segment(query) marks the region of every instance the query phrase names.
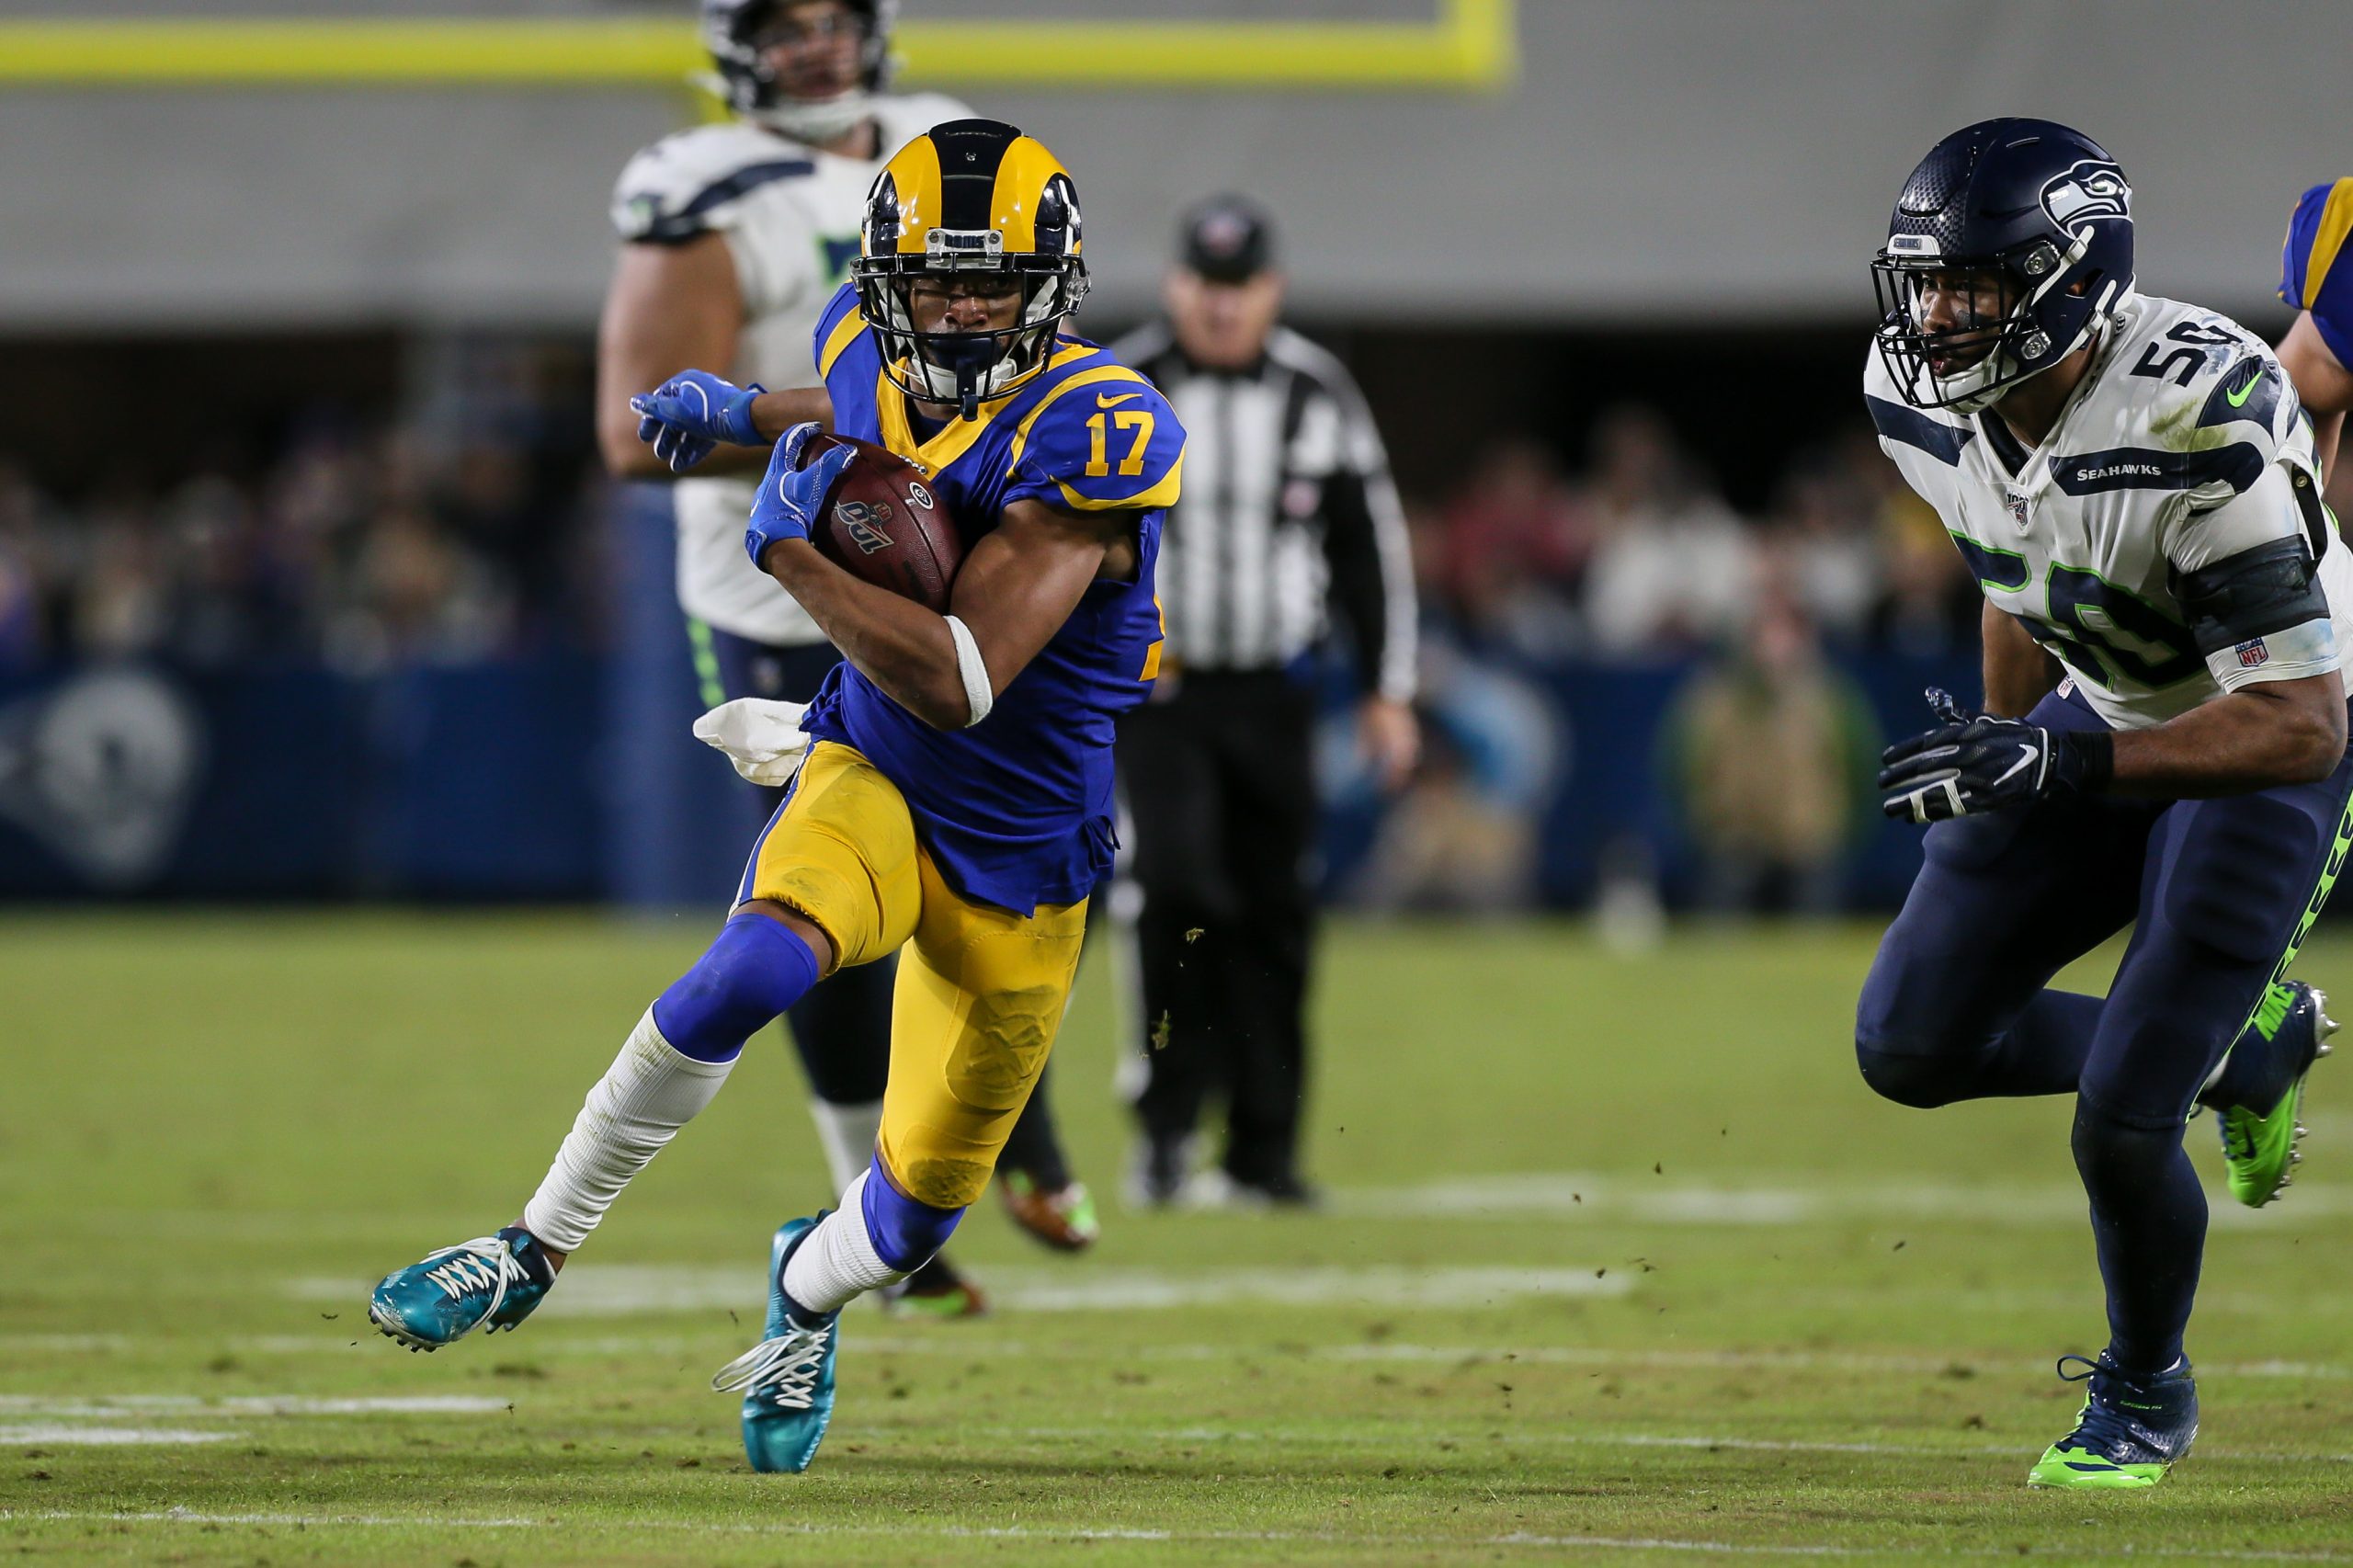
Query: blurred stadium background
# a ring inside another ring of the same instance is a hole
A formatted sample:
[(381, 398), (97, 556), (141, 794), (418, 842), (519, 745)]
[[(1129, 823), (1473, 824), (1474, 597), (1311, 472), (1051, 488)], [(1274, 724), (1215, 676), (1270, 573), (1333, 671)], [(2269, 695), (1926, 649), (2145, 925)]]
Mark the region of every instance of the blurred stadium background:
[[(2281, 326), (2269, 290), (2285, 209), (2336, 136), (2325, 65), (2281, 41), (2340, 26), (2327, 4), (2256, 6), (2265, 23), (2165, 0), (2062, 6), (2110, 67), (2080, 74), (2046, 6), (1687, 0), (1621, 6), (1468, 0), (1269, 0), (1149, 10), (1052, 0), (936, 0), (905, 7), (904, 81), (958, 91), (1064, 148), (1084, 183), (1098, 289), (1085, 324), (1101, 337), (1149, 312), (1177, 209), (1213, 189), (1246, 189), (1279, 213), (1296, 323), (1341, 352), (1367, 385), (1410, 503), (1428, 629), (1426, 706), (1441, 744), (1413, 791), (1384, 813), (1335, 748), (1328, 884), (1335, 900), (1404, 908), (1617, 907), (1639, 928), (1652, 903), (1880, 906), (1901, 895), (1915, 839), (1869, 820), (1856, 769), (1882, 728), (1907, 725), (1926, 677), (1972, 684), (1973, 598), (1958, 560), (1871, 449), (1854, 387), (1870, 308), (1863, 271), (1893, 187), (1919, 148), (1973, 114), (2054, 105), (2109, 140), (2140, 181), (2145, 286)], [(0, 348), (17, 392), (0, 449), (0, 896), (533, 900), (708, 906), (737, 858), (723, 766), (681, 740), (694, 689), (667, 584), (665, 501), (599, 477), (588, 415), (594, 318), (613, 251), (603, 204), (631, 151), (703, 111), (686, 6), (574, 0), (447, 7), (264, 0), (169, 7), (6, 0), (0, 30)], [(1740, 710), (1763, 680), (1816, 729), (1793, 810), (1746, 814)], [(2220, 107), (2263, 83), (2260, 113)]]
[[(788, 1520), (739, 1473), (732, 1407), (699, 1392), (700, 1370), (736, 1350), (761, 1231), (819, 1168), (779, 1051), (650, 1173), (579, 1278), (523, 1336), (414, 1361), (355, 1333), (367, 1280), (527, 1185), (627, 1018), (699, 946), (741, 865), (743, 807), (723, 761), (688, 738), (696, 687), (672, 589), (667, 497), (603, 477), (589, 417), (596, 313), (614, 257), (606, 199), (634, 149), (709, 112), (687, 0), (0, 0), (0, 991), (18, 1062), (0, 1125), (0, 1520), (56, 1559), (577, 1561), (592, 1548), (644, 1560), (936, 1562), (1091, 1542), (1090, 1562), (1233, 1561), (1524, 1561), (1590, 1549), (2009, 1555), (2022, 1468), (2064, 1411), (2037, 1358), (2086, 1346), (2097, 1309), (2061, 1105), (2007, 1101), (1918, 1119), (1870, 1099), (1846, 1050), (1855, 984), (1919, 851), (1870, 811), (1866, 761), (1936, 682), (1974, 691), (1976, 596), (1950, 546), (1875, 451), (1859, 401), (1873, 252), (1904, 172), (1949, 130), (1991, 113), (2052, 114), (2100, 136), (2134, 176), (2143, 286), (2279, 332), (2279, 236), (2297, 191), (2345, 170), (2342, 0), (906, 0), (903, 85), (948, 90), (1046, 139), (1077, 175), (1097, 287), (1079, 325), (1102, 339), (1148, 315), (1182, 206), (1238, 188), (1277, 214), (1296, 324), (1341, 354), (1367, 388), (1411, 508), (1433, 756), (1388, 803), (1330, 746), (1326, 892), (1334, 905), (1439, 919), (1336, 922), (1320, 994), (1313, 1165), (1335, 1201), (1313, 1221), (1113, 1211), (1096, 1256), (1048, 1267), (994, 1220), (958, 1237), (1005, 1311), (991, 1324), (897, 1327), (846, 1360), (843, 1435)], [(2341, 1555), (2344, 1461), (2333, 1300), (2353, 1189), (2324, 1179), (2257, 1215), (2218, 1202), (2200, 1365), (2221, 1416), (2200, 1463), (2133, 1521), (2069, 1502), (2054, 1555)], [(1123, 1038), (1098, 964), (1063, 1037), (1060, 1099), (1082, 1173), (1113, 1187), (1126, 1132), (1105, 1085)], [(1713, 908), (1853, 916), (1737, 931), (1680, 916)], [(2301, 971), (2347, 983), (2353, 949), (2324, 937)], [(1768, 701), (1794, 744), (1760, 756), (1744, 728)], [(2353, 1118), (2324, 1107), (2315, 1129), (2341, 1151)], [(594, 1535), (525, 1540), (561, 1515)]]

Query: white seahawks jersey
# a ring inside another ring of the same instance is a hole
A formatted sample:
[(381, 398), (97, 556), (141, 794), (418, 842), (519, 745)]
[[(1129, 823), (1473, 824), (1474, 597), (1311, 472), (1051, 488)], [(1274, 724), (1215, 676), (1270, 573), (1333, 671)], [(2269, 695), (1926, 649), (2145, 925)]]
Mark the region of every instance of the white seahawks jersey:
[[(2042, 645), (2062, 659), (2098, 714), (2115, 728), (2150, 728), (2244, 684), (2303, 677), (2336, 668), (2353, 626), (2353, 558), (2310, 490), (2300, 499), (2292, 481), (2317, 477), (2311, 426), (2281, 367), (2264, 342), (2223, 316), (2177, 301), (2136, 295), (2120, 307), (2086, 379), (2040, 447), (2026, 452), (1995, 414), (1911, 408), (1875, 350), (1866, 365), (1865, 397), (1884, 449), (1913, 489), (1935, 507), (1992, 604), (2017, 616)], [(2294, 538), (2316, 555), (2330, 617), (2202, 650), (2178, 594), (2183, 575), (2259, 547)]]
[[(677, 244), (714, 231), (726, 238), (741, 289), (745, 322), (732, 366), (716, 368), (739, 383), (757, 381), (773, 390), (818, 385), (811, 338), (820, 313), (858, 253), (860, 227), (871, 183), (891, 153), (935, 124), (972, 115), (966, 106), (938, 95), (875, 98), (878, 157), (870, 161), (819, 152), (753, 123), (735, 121), (697, 127), (665, 138), (632, 157), (616, 186), (611, 217), (624, 242)], [(751, 565), (742, 542), (756, 484), (743, 479), (685, 479), (675, 484), (678, 598), (685, 612), (725, 631), (767, 643), (791, 645), (824, 642), (816, 625), (783, 589)]]

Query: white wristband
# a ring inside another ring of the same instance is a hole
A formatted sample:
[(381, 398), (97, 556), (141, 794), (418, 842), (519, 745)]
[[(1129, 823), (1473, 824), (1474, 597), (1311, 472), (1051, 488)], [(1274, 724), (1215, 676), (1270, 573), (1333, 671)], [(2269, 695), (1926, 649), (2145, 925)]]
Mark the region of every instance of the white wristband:
[(965, 727), (976, 726), (989, 714), (994, 703), (994, 692), (985, 663), (971, 631), (957, 616), (948, 614), (945, 618), (955, 646), (959, 669), (965, 689), (970, 715)]

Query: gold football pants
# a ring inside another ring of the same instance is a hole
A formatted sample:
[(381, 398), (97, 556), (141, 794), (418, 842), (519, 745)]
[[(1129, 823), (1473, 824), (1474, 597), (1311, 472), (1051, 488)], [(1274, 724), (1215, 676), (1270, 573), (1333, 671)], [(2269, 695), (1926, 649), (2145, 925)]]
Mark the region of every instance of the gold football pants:
[(840, 966), (864, 964), (900, 951), (879, 1153), (886, 1174), (904, 1194), (931, 1208), (962, 1208), (978, 1199), (1047, 1059), (1066, 1006), (1081, 948), (1086, 902), (1041, 907), (1028, 917), (965, 900), (949, 887), (917, 837), (898, 788), (855, 748), (819, 741), (754, 850), (739, 898), (774, 901), (807, 917), (831, 939)]

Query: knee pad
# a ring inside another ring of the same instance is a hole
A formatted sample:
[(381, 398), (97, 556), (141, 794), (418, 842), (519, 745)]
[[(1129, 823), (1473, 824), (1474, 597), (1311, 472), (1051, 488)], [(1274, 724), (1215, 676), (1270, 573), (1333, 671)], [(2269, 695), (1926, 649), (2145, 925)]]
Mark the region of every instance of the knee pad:
[(2154, 1190), (2182, 1143), (2185, 1125), (2179, 1119), (2160, 1122), (2111, 1109), (2088, 1096), (2079, 1095), (2071, 1136), (2071, 1150), (2086, 1187), (2096, 1198), (2105, 1193)]
[(910, 1274), (928, 1262), (943, 1246), (966, 1210), (962, 1208), (942, 1209), (927, 1206), (898, 1191), (876, 1157), (859, 1196), (861, 1218), (878, 1256), (893, 1270)]
[(803, 940), (781, 923), (756, 913), (733, 917), (706, 953), (654, 1003), (654, 1017), (665, 1039), (682, 1054), (705, 1061), (732, 1061), (750, 1036), (798, 1001), (818, 979), (819, 961)]
[(1858, 1066), (1866, 1084), (1881, 1097), (1916, 1108), (1935, 1108), (1966, 1096), (1984, 1049), (1956, 1042), (1938, 1030), (1918, 1001), (1899, 999), (1915, 988), (1891, 983), (1876, 964), (1858, 1005), (1854, 1047)]
[(959, 1106), (985, 1116), (1001, 1114), (1019, 1108), (1041, 1073), (1059, 1026), (1067, 994), (1064, 988), (1048, 984), (997, 991), (972, 1000), (968, 1024), (946, 1065), (946, 1086)]
[(1936, 1108), (1969, 1096), (1977, 1066), (1976, 1053), (1955, 1054), (1910, 1049), (1888, 1049), (1885, 1044), (1859, 1033), (1856, 1043), (1857, 1062), (1864, 1081), (1875, 1093), (1896, 1103), (1918, 1108)]

